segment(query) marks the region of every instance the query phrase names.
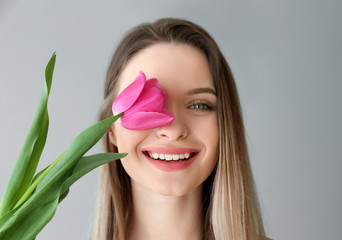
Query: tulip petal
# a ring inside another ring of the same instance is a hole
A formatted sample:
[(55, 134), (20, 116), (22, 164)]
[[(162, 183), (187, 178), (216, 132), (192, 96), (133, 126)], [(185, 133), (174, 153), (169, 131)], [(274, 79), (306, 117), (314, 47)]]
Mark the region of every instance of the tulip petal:
[(144, 88), (146, 81), (146, 77), (145, 75), (141, 70), (137, 78), (126, 88), (120, 93), (113, 103), (112, 108), (114, 114), (117, 114), (125, 111), (131, 107), (136, 101), (137, 99), (140, 95)]
[(158, 87), (158, 79), (154, 78), (150, 79), (149, 78), (146, 82), (146, 87)]
[(162, 113), (168, 115), (172, 117), (174, 116), (172, 111), (169, 110), (164, 108), (161, 112)]
[(153, 87), (158, 89), (160, 93), (163, 97), (164, 98), (163, 101), (162, 105), (165, 106), (165, 105), (167, 101), (167, 97), (166, 90), (162, 87), (158, 85), (158, 80), (155, 78), (153, 78), (146, 81), (146, 87), (149, 86)]
[(167, 101), (167, 95), (165, 89), (158, 85), (158, 80), (154, 78), (147, 80), (145, 74), (141, 71), (134, 82), (121, 92), (115, 101), (114, 101), (112, 109), (114, 114), (117, 113), (124, 112), (120, 120), (122, 127), (132, 130), (144, 130), (159, 127), (168, 124), (174, 120), (173, 113), (165, 108)]
[(121, 119), (121, 123), (124, 128), (132, 130), (146, 130), (166, 125), (170, 123), (174, 120), (174, 117), (167, 114), (162, 113), (158, 112), (137, 112), (133, 114), (127, 114), (126, 116), (122, 116)]
[(151, 88), (151, 89), (145, 91), (145, 89), (143, 90), (141, 94), (137, 100), (134, 104), (127, 112), (145, 112), (143, 111), (152, 112), (159, 112), (163, 109), (164, 105), (164, 99), (162, 95), (160, 93), (159, 89), (155, 88)]

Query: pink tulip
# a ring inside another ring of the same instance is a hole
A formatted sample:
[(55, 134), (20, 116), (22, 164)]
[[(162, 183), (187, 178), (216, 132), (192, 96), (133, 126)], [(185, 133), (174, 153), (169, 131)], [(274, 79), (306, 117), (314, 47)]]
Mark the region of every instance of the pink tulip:
[(141, 70), (138, 77), (126, 88), (120, 93), (113, 103), (112, 108), (114, 115), (123, 112), (123, 114), (120, 119), (121, 120), (121, 124), (124, 128), (132, 130), (146, 130), (166, 125), (174, 120), (173, 113), (165, 108), (167, 100), (166, 90), (160, 86), (158, 86), (158, 80), (154, 78), (147, 80), (145, 75)]

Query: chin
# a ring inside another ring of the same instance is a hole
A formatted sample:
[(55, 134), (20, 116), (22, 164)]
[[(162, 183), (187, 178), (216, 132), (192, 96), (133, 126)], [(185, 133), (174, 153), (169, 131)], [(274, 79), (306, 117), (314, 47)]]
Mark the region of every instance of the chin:
[(154, 192), (158, 194), (163, 196), (176, 197), (182, 197), (196, 192), (202, 189), (202, 184), (190, 184), (192, 183), (187, 184), (183, 181), (178, 182), (172, 181), (171, 182), (169, 178), (166, 183), (161, 181), (156, 185), (152, 186), (150, 189)]

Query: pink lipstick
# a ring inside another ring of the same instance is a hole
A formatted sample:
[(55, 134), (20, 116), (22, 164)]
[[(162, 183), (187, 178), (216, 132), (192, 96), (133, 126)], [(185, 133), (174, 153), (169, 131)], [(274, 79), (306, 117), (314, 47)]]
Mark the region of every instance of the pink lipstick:
[(144, 155), (151, 164), (160, 170), (165, 171), (176, 171), (184, 169), (191, 165), (195, 160), (197, 156), (200, 151), (196, 149), (190, 148), (177, 148), (155, 147), (145, 148), (142, 151)]

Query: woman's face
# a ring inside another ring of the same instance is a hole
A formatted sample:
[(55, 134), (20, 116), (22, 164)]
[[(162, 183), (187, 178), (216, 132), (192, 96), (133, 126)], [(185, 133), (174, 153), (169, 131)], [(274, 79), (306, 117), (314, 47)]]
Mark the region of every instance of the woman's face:
[[(218, 159), (218, 127), (216, 110), (217, 106), (217, 99), (213, 81), (206, 58), (200, 51), (188, 45), (167, 43), (153, 45), (141, 51), (130, 60), (119, 77), (118, 93), (120, 92), (136, 78), (140, 70), (144, 72), (147, 78), (157, 78), (160, 85), (166, 89), (168, 98), (167, 108), (174, 113), (175, 121), (167, 125), (149, 130), (137, 131), (125, 129), (117, 122), (113, 124), (110, 133), (111, 142), (118, 147), (119, 152), (128, 152), (127, 156), (121, 160), (123, 166), (130, 177), (133, 184), (137, 184), (163, 195), (181, 196), (188, 193), (200, 185), (211, 173)], [(175, 161), (166, 161), (173, 158)]]

